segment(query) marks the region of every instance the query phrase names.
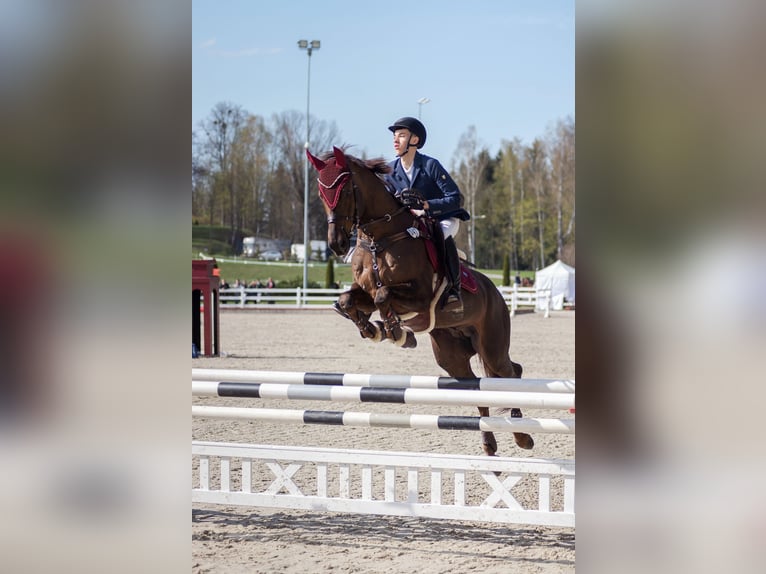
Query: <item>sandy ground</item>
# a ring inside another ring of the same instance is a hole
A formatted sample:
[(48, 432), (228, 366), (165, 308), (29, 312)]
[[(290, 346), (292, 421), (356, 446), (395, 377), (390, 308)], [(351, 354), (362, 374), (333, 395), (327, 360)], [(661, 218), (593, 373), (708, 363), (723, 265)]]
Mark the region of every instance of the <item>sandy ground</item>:
[[(192, 563), (194, 572), (423, 572), (494, 572), (537, 573), (574, 572), (575, 538), (573, 529), (460, 522), (205, 505), (195, 504), (192, 511)], [(227, 311), (221, 313), (221, 346), (225, 357), (193, 359), (192, 367), (264, 370), (444, 375), (432, 356), (429, 336), (419, 336), (417, 349), (397, 349), (389, 343), (376, 344), (361, 339), (353, 325), (330, 311)], [(193, 419), (193, 440), (444, 453), (482, 454), (478, 432), (300, 426), (234, 421)], [(546, 319), (540, 314), (519, 314), (512, 321), (511, 358), (523, 365), (525, 378), (575, 378), (575, 312), (564, 310)], [(321, 402), (291, 402), (272, 400), (262, 406), (277, 408), (476, 415), (473, 407), (447, 407)], [(530, 452), (515, 447), (511, 434), (497, 434), (500, 456), (574, 459), (575, 445), (574, 436), (547, 434), (535, 435), (536, 447)], [(192, 398), (194, 404), (244, 405), (235, 399)], [(546, 417), (574, 416), (557, 411), (525, 411), (525, 416)], [(519, 500), (537, 495), (521, 483), (512, 491)], [(483, 374), (477, 362), (474, 371)]]

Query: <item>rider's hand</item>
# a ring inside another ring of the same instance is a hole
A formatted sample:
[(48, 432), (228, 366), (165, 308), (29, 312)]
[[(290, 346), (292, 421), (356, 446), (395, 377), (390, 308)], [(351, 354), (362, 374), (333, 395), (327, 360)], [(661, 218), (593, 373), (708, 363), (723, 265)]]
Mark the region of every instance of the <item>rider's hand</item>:
[(421, 210), (425, 201), (422, 195), (417, 190), (411, 189), (405, 189), (397, 195), (398, 200), (405, 206), (415, 210)]

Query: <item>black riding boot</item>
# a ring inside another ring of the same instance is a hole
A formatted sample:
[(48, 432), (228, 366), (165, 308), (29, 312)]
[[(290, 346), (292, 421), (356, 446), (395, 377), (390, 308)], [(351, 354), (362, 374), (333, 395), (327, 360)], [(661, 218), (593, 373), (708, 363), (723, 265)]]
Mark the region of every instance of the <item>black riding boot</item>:
[(448, 291), (444, 303), (444, 309), (450, 312), (459, 313), (463, 313), (463, 303), (461, 297), (460, 263), (454, 238), (448, 236), (445, 240), (445, 246), (446, 256), (445, 260), (447, 273), (449, 281)]

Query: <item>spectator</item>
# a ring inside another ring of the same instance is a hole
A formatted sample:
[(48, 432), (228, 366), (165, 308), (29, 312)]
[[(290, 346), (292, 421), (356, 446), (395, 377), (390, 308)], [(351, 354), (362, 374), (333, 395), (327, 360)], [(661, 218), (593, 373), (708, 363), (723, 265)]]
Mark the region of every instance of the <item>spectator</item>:
[[(271, 289), (275, 287), (275, 284), (271, 277), (268, 277), (266, 284), (266, 287), (267, 289)], [(274, 301), (270, 299), (269, 304), (274, 304)]]

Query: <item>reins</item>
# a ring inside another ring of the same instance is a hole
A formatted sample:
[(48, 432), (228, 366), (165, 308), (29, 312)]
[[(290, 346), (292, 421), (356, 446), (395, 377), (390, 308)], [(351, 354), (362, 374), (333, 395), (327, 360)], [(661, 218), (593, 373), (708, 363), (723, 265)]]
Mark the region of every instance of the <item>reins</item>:
[(392, 213), (387, 213), (382, 216), (363, 223), (361, 217), (362, 208), (359, 206), (363, 204), (361, 193), (353, 178), (353, 174), (349, 171), (343, 171), (336, 179), (331, 187), (337, 184), (344, 176), (349, 175), (352, 190), (354, 194), (354, 215), (337, 215), (334, 211), (327, 219), (328, 224), (340, 221), (353, 221), (352, 232), (354, 227), (359, 229), (366, 235), (375, 241), (375, 235), (371, 229), (379, 223), (390, 223), (393, 219), (410, 210), (405, 206), (401, 206)]

